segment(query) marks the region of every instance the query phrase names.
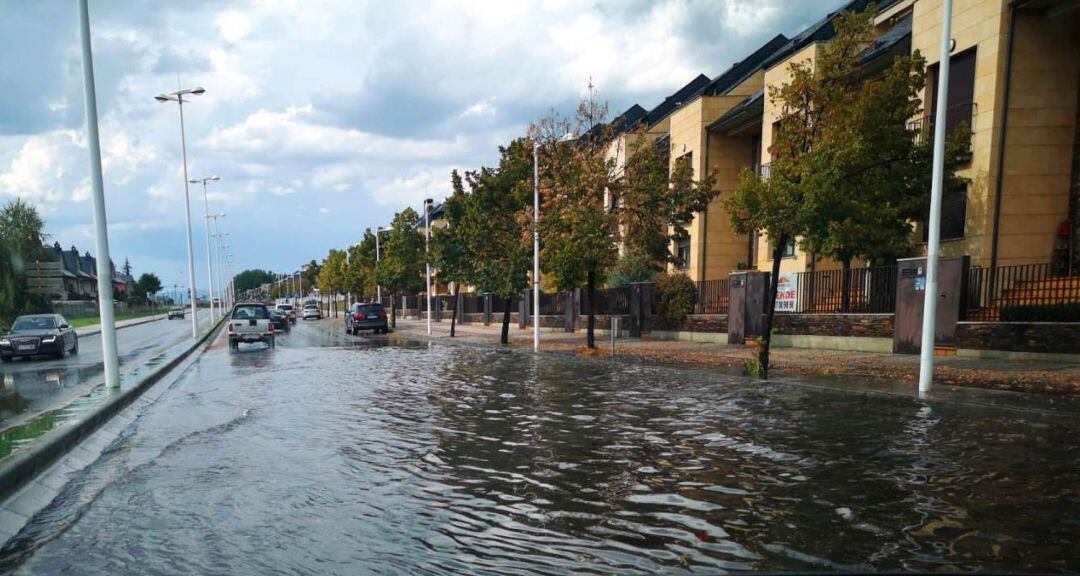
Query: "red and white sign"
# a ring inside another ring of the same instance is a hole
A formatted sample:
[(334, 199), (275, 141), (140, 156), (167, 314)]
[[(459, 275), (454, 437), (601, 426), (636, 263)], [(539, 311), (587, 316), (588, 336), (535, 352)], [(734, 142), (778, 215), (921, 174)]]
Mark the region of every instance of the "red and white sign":
[(791, 273), (779, 275), (775, 310), (778, 312), (795, 312), (797, 308), (798, 290), (798, 278), (797, 274)]

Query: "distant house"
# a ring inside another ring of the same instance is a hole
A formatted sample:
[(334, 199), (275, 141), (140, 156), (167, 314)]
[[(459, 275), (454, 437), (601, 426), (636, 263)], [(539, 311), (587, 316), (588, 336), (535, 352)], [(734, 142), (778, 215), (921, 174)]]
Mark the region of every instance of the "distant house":
[[(79, 300), (91, 300), (97, 298), (96, 258), (87, 251), (80, 255), (76, 245), (65, 251), (58, 242), (51, 246), (46, 246), (47, 260), (29, 264), (27, 270), (28, 282), (31, 292), (44, 295), (49, 299), (56, 301)], [(114, 298), (123, 299), (131, 295), (134, 287), (134, 280), (130, 274), (117, 273), (114, 263), (110, 262), (110, 267), (113, 285)]]

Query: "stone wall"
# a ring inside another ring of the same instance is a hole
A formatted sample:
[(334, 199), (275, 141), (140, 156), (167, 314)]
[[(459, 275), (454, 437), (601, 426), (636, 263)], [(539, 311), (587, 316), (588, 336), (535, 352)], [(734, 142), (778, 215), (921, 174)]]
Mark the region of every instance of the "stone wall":
[[(678, 328), (679, 331), (690, 332), (719, 333), (726, 333), (728, 329), (728, 317), (726, 314), (718, 315), (689, 315)], [(660, 321), (654, 317), (654, 327)]]
[(983, 322), (960, 322), (957, 327), (956, 338), (956, 347), (967, 349), (1046, 353), (1080, 354), (1080, 323), (1067, 323)]
[(894, 334), (894, 314), (775, 314), (774, 319), (775, 333), (790, 335), (815, 335), (857, 337), (877, 337), (892, 338)]

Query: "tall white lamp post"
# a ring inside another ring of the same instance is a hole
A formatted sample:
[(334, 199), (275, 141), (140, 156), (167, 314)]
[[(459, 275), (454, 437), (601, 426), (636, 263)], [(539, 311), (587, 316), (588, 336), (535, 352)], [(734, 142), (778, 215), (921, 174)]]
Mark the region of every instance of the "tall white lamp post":
[(215, 182), (219, 180), (218, 176), (210, 176), (210, 177), (191, 179), (189, 183), (201, 183), (203, 188), (204, 196), (204, 222), (206, 226), (206, 244), (207, 266), (209, 289), (210, 319), (212, 325), (215, 319), (214, 308), (215, 289), (214, 284), (214, 260), (211, 248), (211, 239), (212, 233), (210, 220), (212, 216), (209, 212), (208, 203), (207, 182)]
[(430, 231), (430, 213), (433, 200), (429, 198), (424, 201), (425, 242), (426, 291), (426, 300), (427, 314), (426, 318), (427, 330), (427, 335), (431, 336), (432, 330), (431, 291), (431, 273), (429, 249)]

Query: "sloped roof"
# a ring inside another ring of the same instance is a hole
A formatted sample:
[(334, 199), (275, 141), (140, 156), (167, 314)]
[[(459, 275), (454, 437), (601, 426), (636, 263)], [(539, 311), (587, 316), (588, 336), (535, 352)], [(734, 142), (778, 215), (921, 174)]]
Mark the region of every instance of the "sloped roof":
[[(836, 16), (843, 12), (862, 12), (871, 4), (872, 0), (852, 0), (836, 11), (828, 13), (825, 17), (816, 22), (795, 36), (783, 47), (771, 56), (761, 66), (765, 68), (769, 68), (796, 52), (812, 43), (828, 40), (835, 36), (835, 29), (833, 24)], [(881, 0), (875, 4), (879, 12), (901, 0)]]
[(763, 116), (764, 94), (764, 89), (760, 89), (746, 98), (705, 128), (709, 132), (717, 130), (732, 131), (743, 127), (748, 123), (759, 119)]
[[(440, 202), (438, 203), (434, 203), (431, 209), (429, 216), (430, 222), (433, 222), (444, 216), (445, 212), (445, 202)], [(424, 223), (423, 208), (417, 212), (421, 216), (413, 229), (422, 230), (425, 228)]]
[(763, 63), (770, 57), (788, 44), (789, 39), (781, 34), (776, 36), (743, 60), (734, 64), (726, 71), (714, 79), (701, 89), (695, 96), (701, 95), (706, 96), (723, 95), (740, 84), (760, 69)]
[(651, 110), (647, 114), (643, 121), (646, 126), (652, 126), (664, 119), (670, 114), (683, 102), (687, 101), (696, 93), (706, 86), (710, 81), (709, 77), (703, 74), (699, 75), (670, 96), (666, 97), (661, 103)]
[(870, 62), (879, 57), (894, 53), (910, 53), (912, 22), (912, 16), (909, 15), (902, 20), (898, 22), (884, 34), (875, 40), (874, 45), (867, 49), (860, 57), (860, 63), (865, 64)]

